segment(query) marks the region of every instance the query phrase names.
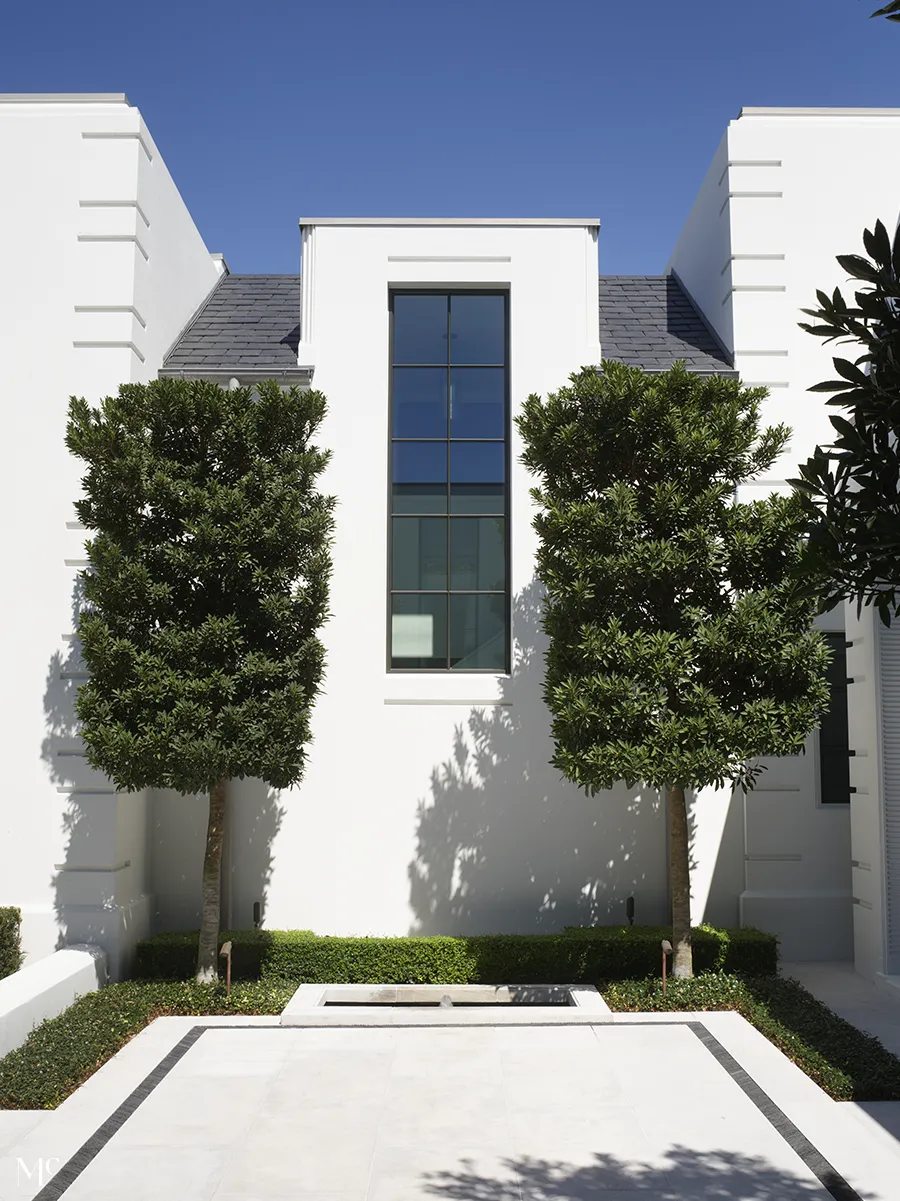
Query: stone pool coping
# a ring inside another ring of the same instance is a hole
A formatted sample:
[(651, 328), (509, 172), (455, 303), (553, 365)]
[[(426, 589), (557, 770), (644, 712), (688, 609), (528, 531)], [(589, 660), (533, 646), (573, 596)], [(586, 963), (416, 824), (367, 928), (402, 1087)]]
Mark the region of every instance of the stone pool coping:
[[(281, 1026), (324, 1027), (514, 1026), (589, 1025), (612, 1020), (612, 1012), (594, 985), (425, 985), (301, 984), (282, 1012), (280, 1022)], [(456, 1002), (480, 1007), (476, 1008), (436, 1008), (445, 995)], [(549, 996), (568, 992), (569, 1004), (549, 1003)], [(512, 1002), (518, 993), (533, 999), (530, 1003), (518, 1005)], [(535, 996), (548, 998), (548, 1005), (532, 1003)]]

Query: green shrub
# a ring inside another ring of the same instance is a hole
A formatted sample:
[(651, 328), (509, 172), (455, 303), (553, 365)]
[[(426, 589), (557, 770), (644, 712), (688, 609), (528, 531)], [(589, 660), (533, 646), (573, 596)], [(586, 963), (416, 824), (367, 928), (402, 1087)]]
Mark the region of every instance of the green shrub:
[(228, 999), (224, 987), (177, 982), (122, 982), (80, 998), (60, 1015), (43, 1022), (31, 1033), (25, 1043), (0, 1060), (0, 1109), (52, 1109), (57, 1105), (151, 1021), (160, 1016), (177, 1015), (279, 1014), (292, 995), (295, 985), (281, 981), (271, 980), (236, 985)]
[(611, 1009), (621, 1011), (736, 1010), (806, 1073), (811, 1079), (837, 1101), (900, 1101), (900, 1060), (885, 1049), (879, 1041), (841, 1019), (794, 980), (771, 976), (752, 978), (712, 973), (688, 979), (670, 979), (664, 999), (660, 980), (630, 980), (598, 985)]
[(19, 908), (9, 907), (0, 907), (0, 979), (13, 973), (21, 966), (22, 958), (20, 942), (21, 914)]
[[(573, 927), (559, 934), (378, 938), (317, 936), (307, 931), (234, 931), (221, 933), (220, 942), (231, 940), (233, 979), (277, 978), (318, 983), (592, 983), (598, 979), (619, 980), (660, 974), (662, 938), (671, 938), (671, 930), (663, 927)], [(720, 930), (702, 926), (694, 931), (694, 962), (697, 971), (727, 971), (737, 974), (765, 974), (777, 971), (777, 938), (754, 929)], [(159, 934), (138, 944), (134, 975), (150, 979), (188, 979), (194, 972), (198, 934), (194, 931)]]

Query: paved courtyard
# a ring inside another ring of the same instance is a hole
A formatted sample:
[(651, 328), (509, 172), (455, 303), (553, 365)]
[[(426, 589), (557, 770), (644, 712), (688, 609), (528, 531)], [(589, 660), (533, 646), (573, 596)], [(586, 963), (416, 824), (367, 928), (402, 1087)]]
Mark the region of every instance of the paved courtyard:
[(876, 1116), (832, 1101), (735, 1013), (679, 1015), (621, 1015), (601, 1025), (427, 1028), (284, 1028), (274, 1019), (219, 1020), (159, 1019), (53, 1113), (0, 1113), (0, 1199), (52, 1201), (411, 1201), (425, 1198), (467, 1201), (643, 1201), (648, 1197), (674, 1201), (786, 1201), (790, 1199), (894, 1201), (900, 1196), (900, 1147)]

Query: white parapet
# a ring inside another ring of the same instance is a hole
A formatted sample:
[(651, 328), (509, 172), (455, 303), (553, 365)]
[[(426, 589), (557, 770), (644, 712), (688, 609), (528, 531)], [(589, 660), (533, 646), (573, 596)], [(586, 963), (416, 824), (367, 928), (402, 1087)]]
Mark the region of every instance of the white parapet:
[(0, 981), (0, 1057), (22, 1044), (35, 1026), (46, 1019), (60, 1014), (80, 996), (105, 987), (107, 980), (107, 957), (103, 950), (95, 946), (80, 944), (62, 949), (23, 968)]

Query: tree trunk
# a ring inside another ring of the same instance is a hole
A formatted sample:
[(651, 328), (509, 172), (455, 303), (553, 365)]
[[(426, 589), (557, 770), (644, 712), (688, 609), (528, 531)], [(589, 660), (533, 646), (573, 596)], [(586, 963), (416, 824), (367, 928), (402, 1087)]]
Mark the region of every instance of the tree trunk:
[(216, 782), (210, 793), (208, 828), (203, 870), (202, 893), (202, 910), (196, 979), (198, 983), (215, 983), (218, 977), (218, 945), (220, 918), (221, 888), (221, 866), (226, 810), (226, 792), (227, 780), (223, 778)]
[(693, 975), (690, 912), (690, 873), (687, 815), (684, 786), (675, 785), (668, 788), (667, 797), (669, 816), (669, 867), (671, 895), (673, 934), (673, 953), (672, 974), (677, 977), (689, 977)]

